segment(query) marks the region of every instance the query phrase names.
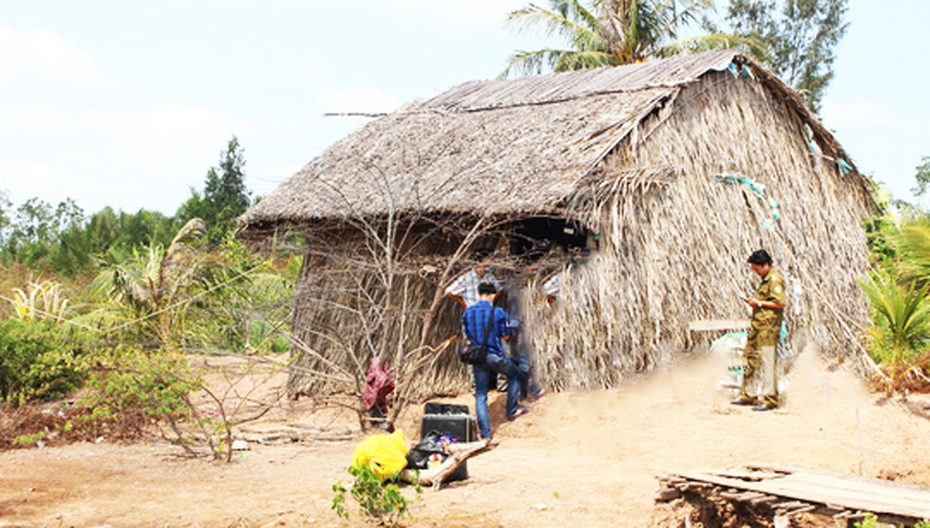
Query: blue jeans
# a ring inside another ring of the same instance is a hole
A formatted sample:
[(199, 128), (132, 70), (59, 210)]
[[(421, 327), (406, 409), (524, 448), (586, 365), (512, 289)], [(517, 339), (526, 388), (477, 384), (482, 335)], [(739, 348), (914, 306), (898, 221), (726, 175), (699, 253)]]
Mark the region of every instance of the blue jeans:
[(490, 374), (492, 370), (506, 376), (508, 381), (507, 388), (507, 400), (506, 413), (508, 419), (513, 419), (518, 409), (518, 403), (521, 387), (526, 379), (525, 373), (519, 369), (516, 363), (508, 357), (490, 353), (484, 365), (475, 365), (473, 369), (475, 378), (475, 410), (480, 433), (483, 439), (491, 439), (490, 423), (488, 414), (487, 399), (490, 381)]

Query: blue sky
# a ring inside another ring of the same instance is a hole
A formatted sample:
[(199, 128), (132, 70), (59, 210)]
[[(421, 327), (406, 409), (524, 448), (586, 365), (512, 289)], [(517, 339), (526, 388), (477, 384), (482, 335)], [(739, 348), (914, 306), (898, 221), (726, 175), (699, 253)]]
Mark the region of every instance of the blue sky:
[[(144, 207), (170, 214), (190, 195), (190, 187), (202, 188), (204, 177), (234, 133), (245, 149), (247, 186), (264, 196), (325, 148), (364, 123), (365, 118), (323, 117), (324, 112), (388, 112), (411, 100), (430, 96), (467, 80), (495, 78), (514, 49), (533, 49), (549, 43), (531, 35), (516, 35), (501, 27), (507, 13), (528, 3), (524, 0), (163, 0), (159, 2), (35, 0), (0, 0), (0, 185), (15, 206), (34, 196), (54, 204), (70, 196), (89, 214), (107, 205), (130, 212)], [(837, 51), (836, 76), (825, 97), (821, 115), (862, 171), (885, 183), (897, 198), (910, 199), (916, 165), (930, 152), (930, 106), (925, 97), (930, 77), (924, 42), (930, 2), (918, 0), (853, 0), (848, 16), (850, 29)]]

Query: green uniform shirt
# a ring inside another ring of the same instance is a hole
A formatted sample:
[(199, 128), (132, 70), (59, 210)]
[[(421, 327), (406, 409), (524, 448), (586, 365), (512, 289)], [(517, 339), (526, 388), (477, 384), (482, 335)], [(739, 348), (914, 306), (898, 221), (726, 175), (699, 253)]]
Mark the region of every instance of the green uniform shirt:
[[(774, 345), (777, 341), (782, 319), (783, 309), (763, 308), (755, 307), (752, 312), (751, 323), (752, 335), (758, 346)], [(767, 275), (763, 278), (753, 298), (760, 300), (784, 305), (786, 301), (785, 281), (781, 273), (772, 267)]]

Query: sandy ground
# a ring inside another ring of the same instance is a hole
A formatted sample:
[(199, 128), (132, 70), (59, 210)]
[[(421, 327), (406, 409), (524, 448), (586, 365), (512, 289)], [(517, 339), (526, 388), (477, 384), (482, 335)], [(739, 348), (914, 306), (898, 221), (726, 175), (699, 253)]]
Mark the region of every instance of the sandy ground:
[[(663, 526), (653, 501), (659, 474), (699, 468), (719, 468), (753, 462), (784, 464), (849, 472), (930, 486), (930, 420), (868, 392), (855, 376), (842, 368), (827, 368), (812, 351), (801, 354), (792, 374), (786, 406), (774, 412), (761, 413), (728, 404), (729, 395), (716, 384), (726, 371), (726, 358), (705, 354), (643, 377), (618, 390), (549, 394), (516, 422), (499, 424), (502, 394), (491, 405), (500, 446), (469, 461), (470, 478), (435, 491), (427, 490), (412, 505), (413, 518), (402, 523), (414, 527)], [(0, 452), (0, 526), (205, 526), (364, 526), (353, 505), (351, 520), (342, 522), (331, 510), (333, 482), (350, 482), (347, 470), (357, 438), (333, 442), (311, 441), (281, 445), (255, 444), (229, 464), (177, 458), (178, 449), (164, 444), (113, 445), (106, 442)], [(296, 404), (266, 418), (264, 423), (309, 420)], [(409, 440), (418, 438), (418, 418), (413, 410), (400, 423)], [(466, 395), (455, 400), (473, 406), (473, 399)], [(930, 401), (926, 399), (915, 408), (926, 409)]]

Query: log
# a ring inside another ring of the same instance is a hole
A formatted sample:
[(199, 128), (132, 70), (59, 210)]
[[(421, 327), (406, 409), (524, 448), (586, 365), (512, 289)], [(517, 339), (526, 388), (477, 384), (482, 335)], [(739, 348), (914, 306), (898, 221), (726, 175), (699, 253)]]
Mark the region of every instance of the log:
[(414, 470), (406, 469), (401, 472), (400, 476), (403, 481), (410, 483), (417, 482), (421, 485), (431, 486), (434, 491), (438, 490), (446, 479), (467, 459), (494, 448), (500, 443), (496, 440), (481, 441), (448, 445), (446, 449), (449, 455), (438, 467), (426, 470)]

